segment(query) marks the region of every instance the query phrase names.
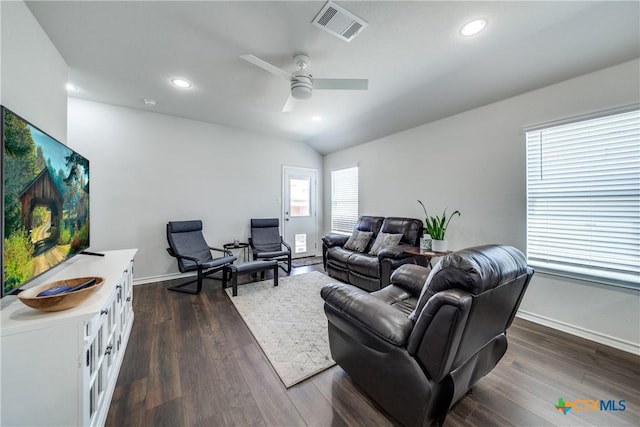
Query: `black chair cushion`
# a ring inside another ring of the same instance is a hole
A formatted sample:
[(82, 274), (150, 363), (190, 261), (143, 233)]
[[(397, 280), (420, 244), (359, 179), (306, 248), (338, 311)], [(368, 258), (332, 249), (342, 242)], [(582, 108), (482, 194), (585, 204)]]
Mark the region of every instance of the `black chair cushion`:
[(259, 252), (255, 255), (259, 258), (272, 258), (285, 257), (289, 255), (289, 251), (287, 250), (280, 250), (278, 251)]
[(234, 262), (237, 258), (236, 256), (226, 256), (228, 257), (217, 258), (205, 263), (202, 263), (203, 268), (208, 269), (217, 267), (222, 266), (226, 264), (230, 264)]
[[(213, 260), (210, 249), (204, 238), (202, 231), (202, 223), (199, 219), (189, 221), (176, 221), (167, 223), (167, 238), (171, 247), (175, 254), (188, 257), (195, 258), (201, 263), (206, 263)], [(181, 272), (195, 271), (197, 268), (197, 263), (193, 261), (184, 258), (178, 257), (178, 265)]]
[(190, 220), (186, 221), (177, 221), (169, 222), (167, 226), (170, 233), (180, 233), (194, 231), (202, 231), (203, 226), (201, 220)]
[(282, 251), (281, 238), (279, 228), (279, 220), (276, 218), (269, 218), (265, 219), (251, 219), (251, 235), (254, 248), (260, 252)]

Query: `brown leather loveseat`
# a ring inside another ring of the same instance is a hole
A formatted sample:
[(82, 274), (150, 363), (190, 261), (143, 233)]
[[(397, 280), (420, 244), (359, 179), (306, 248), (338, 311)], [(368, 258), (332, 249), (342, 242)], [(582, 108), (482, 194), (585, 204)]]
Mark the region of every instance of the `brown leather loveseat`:
[(421, 220), (412, 218), (365, 216), (361, 216), (356, 223), (352, 235), (329, 234), (323, 237), (323, 259), (325, 269), (328, 275), (342, 281), (359, 287), (368, 291), (378, 290), (388, 285), (392, 272), (400, 266), (409, 263), (426, 266), (428, 261), (425, 257), (413, 255), (405, 252), (406, 247), (419, 246), (419, 240), (423, 230), (423, 224)]

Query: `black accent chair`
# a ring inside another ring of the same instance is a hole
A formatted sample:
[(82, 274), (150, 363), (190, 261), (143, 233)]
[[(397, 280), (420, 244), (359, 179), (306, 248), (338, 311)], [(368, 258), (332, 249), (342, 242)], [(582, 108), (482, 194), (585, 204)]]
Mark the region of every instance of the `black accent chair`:
[[(237, 258), (229, 250), (211, 247), (206, 243), (202, 231), (202, 221), (198, 220), (176, 221), (170, 222), (166, 225), (167, 239), (170, 247), (166, 249), (171, 256), (177, 258), (178, 266), (181, 273), (197, 271), (197, 279), (171, 287), (170, 290), (194, 294), (201, 293), (203, 279), (216, 272), (221, 271), (226, 267), (231, 265)], [(224, 252), (224, 256), (215, 258), (212, 255), (212, 251)], [(187, 286), (193, 283), (197, 283), (195, 288)]]
[(371, 293), (351, 285), (340, 283), (326, 285), (321, 292), (328, 321), (328, 333), (332, 357), (364, 391), (395, 419), (405, 426), (442, 425), (449, 409), (470, 390), (474, 384), (493, 369), (507, 350), (506, 330), (511, 324), (533, 274), (521, 252), (511, 246), (488, 245), (466, 249), (446, 256), (431, 270), (421, 266), (408, 264), (400, 266), (391, 276), (391, 285)]
[[(275, 260), (279, 262), (279, 266), (288, 274), (291, 272), (291, 247), (285, 242), (280, 234), (278, 218), (268, 218), (266, 219), (251, 219), (251, 236), (248, 240), (252, 252), (253, 260)], [(286, 266), (286, 268), (281, 264), (283, 261)]]

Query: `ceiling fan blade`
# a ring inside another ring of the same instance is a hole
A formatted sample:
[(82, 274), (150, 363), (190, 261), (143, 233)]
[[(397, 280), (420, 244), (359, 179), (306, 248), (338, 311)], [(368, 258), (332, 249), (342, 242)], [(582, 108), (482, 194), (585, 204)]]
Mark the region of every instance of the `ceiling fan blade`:
[(278, 76), (280, 76), (290, 81), (292, 77), (291, 73), (289, 73), (251, 54), (247, 54), (245, 55), (241, 55), (242, 59), (262, 69)]
[(345, 90), (368, 90), (368, 79), (317, 79), (313, 78), (313, 89), (322, 89)]
[(290, 94), (285, 103), (283, 107), (282, 112), (286, 112), (285, 113), (293, 111), (294, 108), (296, 104), (296, 99)]

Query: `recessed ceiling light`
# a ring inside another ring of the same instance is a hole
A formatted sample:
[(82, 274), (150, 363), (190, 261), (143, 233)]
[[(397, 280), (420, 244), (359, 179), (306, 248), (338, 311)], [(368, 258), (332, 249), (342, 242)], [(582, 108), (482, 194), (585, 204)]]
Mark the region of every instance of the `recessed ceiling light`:
[(145, 98), (143, 101), (146, 106), (153, 107), (156, 105), (156, 101), (153, 99), (149, 98)]
[(70, 83), (66, 83), (66, 85), (65, 86), (67, 91), (77, 91), (77, 88), (73, 85)]
[(321, 122), (323, 120), (321, 116), (317, 115), (313, 116), (312, 116), (311, 120), (315, 122)]
[(479, 33), (484, 30), (487, 24), (487, 19), (477, 19), (472, 21), (471, 21), (466, 24), (461, 28), (460, 33), (463, 36), (467, 37), (475, 35)]
[(177, 78), (175, 78), (171, 80), (172, 84), (180, 88), (189, 88), (192, 86), (190, 82), (186, 80)]

